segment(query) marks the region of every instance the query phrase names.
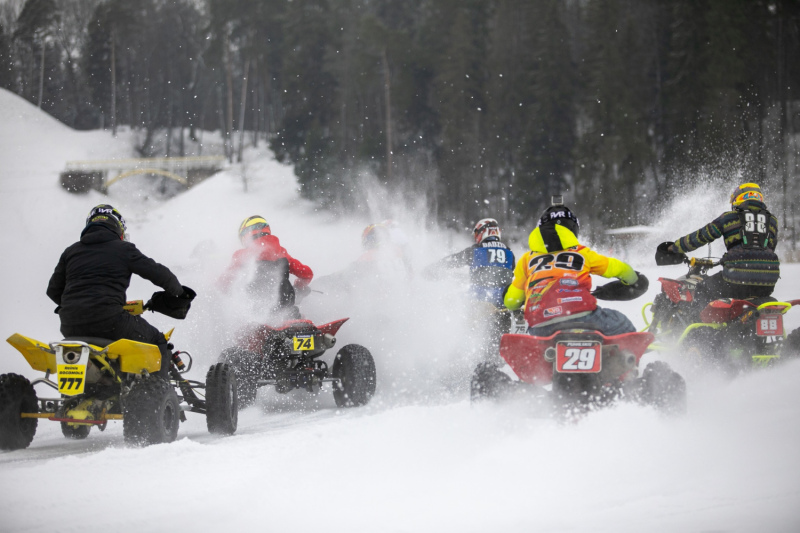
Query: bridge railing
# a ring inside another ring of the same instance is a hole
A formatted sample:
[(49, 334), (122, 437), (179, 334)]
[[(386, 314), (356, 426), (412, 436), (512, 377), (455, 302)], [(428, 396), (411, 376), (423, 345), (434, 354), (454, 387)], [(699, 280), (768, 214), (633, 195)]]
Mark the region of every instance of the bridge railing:
[(129, 176), (146, 174), (159, 175), (177, 182), (186, 187), (190, 187), (222, 169), (226, 163), (226, 158), (222, 156), (193, 156), (189, 157), (174, 157), (68, 161), (60, 176), (62, 187), (71, 192), (84, 193), (92, 189), (106, 193), (108, 186)]

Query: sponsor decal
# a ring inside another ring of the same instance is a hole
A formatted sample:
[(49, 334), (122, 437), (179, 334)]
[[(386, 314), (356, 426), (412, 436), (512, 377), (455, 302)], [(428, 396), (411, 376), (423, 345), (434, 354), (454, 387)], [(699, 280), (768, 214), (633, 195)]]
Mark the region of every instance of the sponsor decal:
[(570, 302), (574, 302), (583, 301), (583, 297), (569, 297), (567, 298), (560, 298), (557, 300), (559, 304), (561, 304)]
[(578, 276), (578, 274), (573, 272), (565, 272), (563, 275), (564, 278), (569, 278), (576, 279)]
[(556, 307), (548, 308), (544, 310), (543, 315), (545, 318), (550, 317), (562, 315), (563, 311), (562, 307), (558, 306)]
[(580, 289), (579, 289), (556, 289), (556, 292), (559, 293), (580, 293), (584, 291)]
[(559, 280), (560, 285), (571, 286), (578, 286), (579, 282), (575, 279), (567, 279), (563, 278)]

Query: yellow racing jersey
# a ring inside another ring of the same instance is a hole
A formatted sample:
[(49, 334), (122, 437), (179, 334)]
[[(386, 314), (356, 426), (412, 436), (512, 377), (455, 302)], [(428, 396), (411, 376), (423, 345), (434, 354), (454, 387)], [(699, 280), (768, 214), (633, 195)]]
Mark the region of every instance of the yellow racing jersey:
[[(564, 250), (548, 252), (546, 248), (539, 228), (534, 229), (529, 236), (529, 250), (517, 262), (514, 272), (514, 280), (505, 295), (504, 302), (506, 307), (513, 310), (518, 309), (530, 299), (541, 299), (547, 291), (557, 285), (556, 291), (562, 291), (565, 298), (569, 297), (569, 292), (580, 293), (590, 293), (592, 286), (591, 275), (619, 278), (623, 283), (632, 284), (636, 282), (638, 277), (633, 268), (620, 260), (602, 255), (579, 243), (576, 236), (564, 226), (556, 225), (555, 228)], [(533, 306), (526, 305), (526, 314)]]

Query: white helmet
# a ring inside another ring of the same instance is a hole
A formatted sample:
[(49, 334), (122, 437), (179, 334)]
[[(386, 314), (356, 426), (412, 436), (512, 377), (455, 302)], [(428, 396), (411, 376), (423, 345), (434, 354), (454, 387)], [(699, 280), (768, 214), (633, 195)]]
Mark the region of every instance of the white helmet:
[(473, 232), (476, 244), (479, 244), (487, 240), (500, 240), (501, 236), (501, 233), (498, 222), (494, 219), (490, 218), (486, 218), (479, 221), (475, 226)]

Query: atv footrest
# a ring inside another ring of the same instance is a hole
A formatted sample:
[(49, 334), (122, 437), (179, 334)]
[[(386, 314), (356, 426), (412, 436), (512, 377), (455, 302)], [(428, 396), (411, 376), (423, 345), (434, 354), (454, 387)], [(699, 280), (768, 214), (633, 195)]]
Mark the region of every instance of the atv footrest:
[[(278, 385), (278, 379), (270, 378), (272, 379), (262, 379), (257, 381), (256, 384), (259, 387), (267, 385)], [(326, 377), (321, 379), (318, 381), (325, 382), (339, 382), (342, 380), (339, 378), (330, 377)]]
[(62, 422), (79, 424), (104, 425), (110, 420), (122, 420), (123, 415), (119, 414), (107, 414), (103, 420), (66, 418), (60, 417), (56, 417), (54, 413), (21, 413), (20, 418), (37, 418), (46, 419), (57, 422)]

